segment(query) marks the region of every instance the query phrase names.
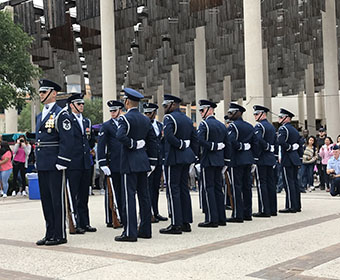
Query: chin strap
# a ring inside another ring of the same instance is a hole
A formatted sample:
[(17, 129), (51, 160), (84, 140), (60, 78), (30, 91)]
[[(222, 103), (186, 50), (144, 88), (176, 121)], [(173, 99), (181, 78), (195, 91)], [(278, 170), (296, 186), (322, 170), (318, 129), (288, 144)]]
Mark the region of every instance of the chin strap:
[(81, 113), (78, 109), (76, 105), (72, 102), (73, 107), (75, 108), (77, 112), (81, 114)]
[(44, 103), (49, 97), (52, 92), (52, 90), (50, 89), (48, 94), (47, 95), (41, 102), (41, 103), (45, 104)]
[(206, 118), (206, 116), (210, 107), (206, 107), (207, 109), (202, 118), (205, 120)]
[(255, 120), (258, 122), (259, 122), (263, 114), (263, 112), (261, 112), (261, 113), (257, 119)]
[(279, 121), (280, 125), (283, 125), (284, 121), (286, 120), (287, 116), (285, 116), (282, 120), (280, 123)]

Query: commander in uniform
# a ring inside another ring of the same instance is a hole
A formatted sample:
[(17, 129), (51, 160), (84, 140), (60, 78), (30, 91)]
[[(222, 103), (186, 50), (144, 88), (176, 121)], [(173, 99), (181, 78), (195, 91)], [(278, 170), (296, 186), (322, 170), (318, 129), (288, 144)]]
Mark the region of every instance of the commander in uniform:
[(246, 109), (240, 105), (231, 102), (228, 112), (229, 119), (233, 121), (228, 128), (228, 136), (231, 146), (230, 169), (233, 203), (232, 217), (227, 219), (227, 222), (241, 223), (245, 220), (250, 222), (252, 219), (252, 199), (251, 166), (255, 163), (254, 156), (256, 159), (257, 140), (253, 126), (249, 123), (243, 120), (242, 116)]
[(253, 217), (268, 217), (277, 215), (277, 200), (274, 168), (276, 164), (276, 160), (274, 154), (276, 142), (276, 131), (274, 127), (267, 119), (268, 108), (260, 105), (253, 106), (255, 120), (258, 122), (255, 126), (255, 132), (258, 142), (258, 159), (256, 162), (256, 171), (255, 169), (257, 183), (258, 197), (258, 212), (253, 214)]
[(229, 146), (227, 129), (223, 123), (217, 120), (214, 116), (214, 110), (217, 106), (215, 103), (208, 100), (199, 100), (199, 111), (203, 119), (199, 126), (198, 133), (198, 137), (201, 151), (200, 156), (200, 161), (202, 192), (204, 199), (203, 207), (205, 215), (205, 221), (198, 224), (198, 227), (207, 227), (212, 228), (226, 225), (226, 219), (224, 198), (223, 189), (223, 181), (222, 172), (224, 173), (228, 158), (227, 153), (230, 148)]
[[(116, 136), (122, 145), (121, 154), (120, 170), (122, 175), (123, 205), (125, 214), (123, 217), (124, 230), (121, 236), (116, 236), (114, 241), (123, 241), (132, 242), (137, 241), (137, 238), (151, 238), (151, 208), (149, 195), (147, 185), (147, 172), (152, 172), (155, 168), (157, 160), (157, 146), (156, 137), (153, 129), (150, 120), (138, 111), (138, 106), (139, 102), (144, 96), (137, 91), (130, 88), (125, 88), (124, 105), (128, 112), (119, 118), (119, 125)], [(140, 224), (137, 231), (137, 220), (135, 195), (136, 191), (138, 196), (140, 211)]]
[(294, 116), (294, 114), (287, 110), (281, 107), (279, 115), (279, 123), (281, 126), (278, 132), (278, 139), (277, 141), (281, 148), (281, 157), (282, 175), (285, 189), (286, 193), (286, 205), (284, 209), (279, 210), (280, 213), (295, 213), (301, 211), (301, 195), (298, 180), (298, 169), (302, 163), (301, 159), (303, 155), (303, 140), (299, 134), (296, 128), (291, 125), (291, 120)]
[(35, 243), (38, 245), (57, 245), (67, 243), (65, 224), (65, 213), (64, 190), (62, 186), (62, 182), (65, 177), (65, 171), (70, 164), (71, 160), (70, 156), (73, 144), (72, 124), (68, 112), (57, 105), (56, 102), (57, 92), (61, 90), (60, 85), (45, 79), (39, 81), (40, 86), (39, 91), (40, 100), (44, 107), (41, 113), (36, 116), (36, 161), (41, 199), (42, 207), (46, 225), (45, 237)]
[(73, 146), (71, 154), (71, 162), (69, 167), (66, 172), (66, 175), (70, 189), (72, 200), (73, 208), (75, 212), (76, 224), (76, 234), (82, 234), (86, 232), (95, 232), (96, 228), (90, 226), (88, 202), (89, 198), (89, 189), (91, 182), (91, 156), (90, 151), (94, 145), (94, 137), (91, 136), (91, 121), (87, 118), (83, 117), (84, 105), (83, 94), (77, 93), (70, 96), (67, 100), (71, 111), (70, 118), (71, 118), (73, 133)]
[(159, 191), (162, 172), (163, 168), (164, 152), (164, 139), (163, 124), (155, 119), (158, 109), (158, 105), (153, 103), (145, 103), (143, 105), (144, 113), (150, 120), (156, 136), (157, 142), (157, 161), (155, 169), (148, 177), (148, 185), (150, 196), (152, 212), (153, 211), (152, 222), (156, 223), (160, 221), (167, 221), (169, 218), (164, 217), (159, 214), (158, 204), (159, 198)]
[(182, 232), (190, 232), (191, 228), (190, 223), (192, 223), (192, 210), (190, 194), (188, 188), (189, 166), (198, 160), (198, 144), (197, 133), (192, 122), (184, 113), (180, 111), (180, 105), (181, 99), (172, 95), (164, 95), (163, 106), (166, 114), (164, 118), (165, 156), (165, 174), (169, 196), (171, 213), (171, 224), (166, 228), (160, 229), (160, 234), (182, 234)]
[[(107, 105), (111, 115), (111, 119), (103, 123), (103, 124), (98, 135), (98, 145), (97, 149), (98, 155), (98, 162), (100, 167), (103, 171), (106, 176), (111, 176), (116, 197), (119, 215), (123, 215), (122, 195), (121, 188), (121, 176), (120, 171), (121, 151), (122, 145), (117, 139), (116, 135), (118, 128), (118, 121), (124, 107), (124, 104), (119, 101), (111, 100), (107, 102)], [(109, 196), (108, 187), (106, 183), (105, 192), (105, 218), (107, 227), (113, 227), (112, 216), (112, 212), (109, 206)]]

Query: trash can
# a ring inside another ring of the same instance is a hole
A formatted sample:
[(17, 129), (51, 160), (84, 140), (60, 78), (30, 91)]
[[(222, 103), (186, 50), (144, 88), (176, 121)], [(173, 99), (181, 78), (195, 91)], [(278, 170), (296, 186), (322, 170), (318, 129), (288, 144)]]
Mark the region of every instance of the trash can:
[(29, 187), (28, 191), (29, 195), (29, 199), (40, 199), (40, 194), (38, 178), (38, 174), (36, 173), (27, 173), (26, 176), (28, 180), (28, 187)]

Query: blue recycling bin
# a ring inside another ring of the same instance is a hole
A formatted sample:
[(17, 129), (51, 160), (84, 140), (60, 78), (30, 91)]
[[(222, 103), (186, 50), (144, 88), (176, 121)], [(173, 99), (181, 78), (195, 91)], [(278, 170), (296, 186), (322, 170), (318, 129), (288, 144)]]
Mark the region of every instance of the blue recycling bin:
[(30, 173), (26, 174), (28, 180), (29, 194), (29, 199), (33, 199), (31, 200), (37, 199), (35, 200), (40, 199), (40, 194), (38, 178), (38, 174), (36, 173)]

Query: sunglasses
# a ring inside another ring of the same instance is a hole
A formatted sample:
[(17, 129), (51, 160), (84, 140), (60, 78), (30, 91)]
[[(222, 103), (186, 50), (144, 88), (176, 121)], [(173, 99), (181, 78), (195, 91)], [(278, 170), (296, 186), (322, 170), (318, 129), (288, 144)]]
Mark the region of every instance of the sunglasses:
[(48, 92), (46, 91), (39, 91), (39, 95), (41, 93), (42, 94), (46, 94)]
[(83, 102), (79, 102), (75, 104), (79, 105), (77, 106), (84, 105), (84, 103)]
[(110, 110), (110, 112), (115, 112), (119, 110), (117, 109), (113, 110)]

